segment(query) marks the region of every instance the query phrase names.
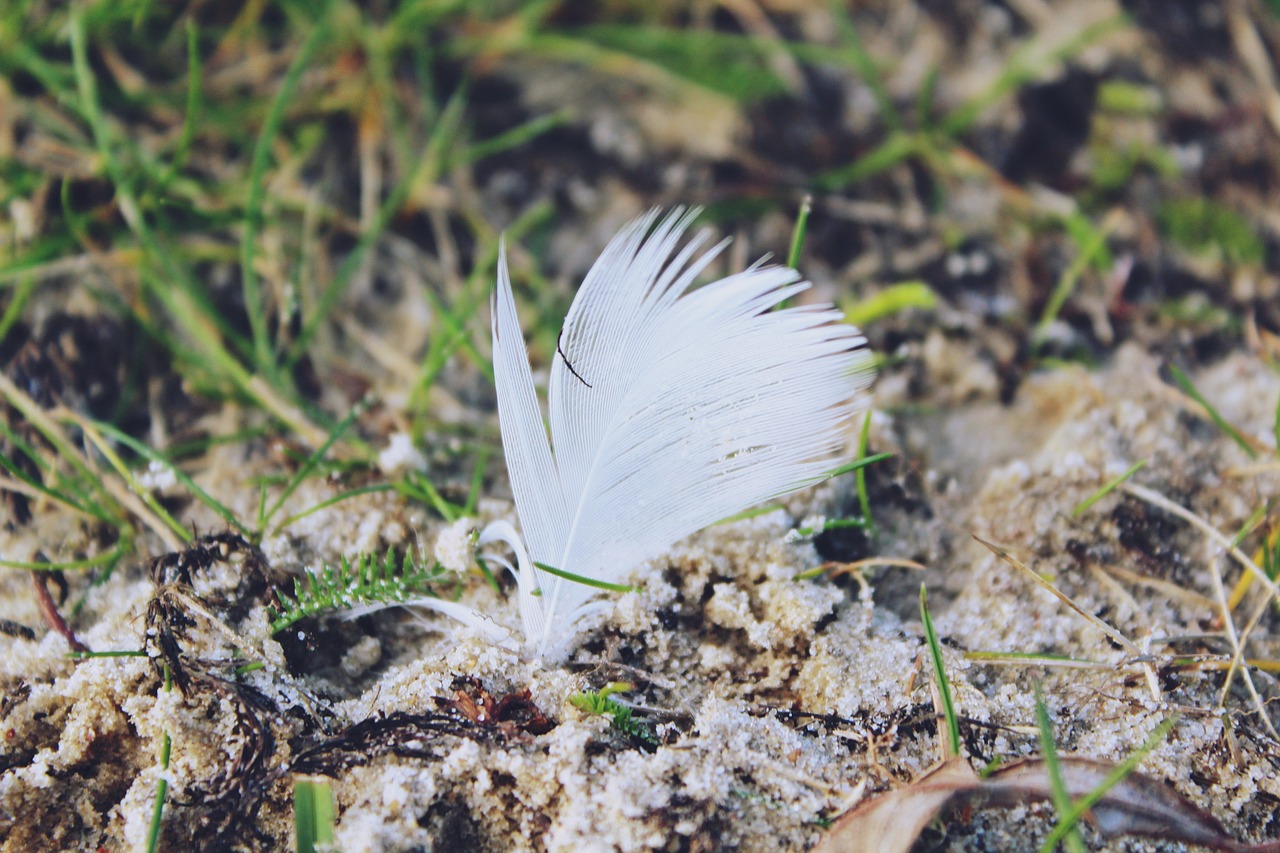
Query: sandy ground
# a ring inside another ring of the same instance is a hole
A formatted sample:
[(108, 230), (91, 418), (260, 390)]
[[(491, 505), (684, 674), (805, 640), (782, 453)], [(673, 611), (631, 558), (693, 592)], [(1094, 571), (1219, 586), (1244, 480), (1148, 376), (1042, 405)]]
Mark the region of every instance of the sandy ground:
[[(1062, 370), (1031, 378), (1015, 403), (920, 420), (891, 415), (893, 383), (882, 389), (871, 444), (900, 454), (872, 480), (880, 553), (921, 560), (929, 570), (873, 569), (863, 584), (794, 578), (821, 561), (812, 544), (787, 535), (806, 514), (831, 512), (850, 499), (848, 484), (829, 484), (756, 519), (712, 527), (635, 574), (644, 590), (621, 596), (614, 613), (588, 629), (568, 664), (551, 667), (490, 646), (447, 620), (389, 612), (327, 627), (311, 638), (325, 650), (285, 649), (268, 632), (264, 607), (243, 608), (243, 554), (192, 572), (191, 590), (209, 605), (182, 637), (183, 654), (202, 671), (185, 690), (163, 691), (152, 662), (140, 657), (69, 661), (67, 641), (54, 632), (3, 641), (5, 773), (0, 781), (7, 849), (73, 849), (91, 843), (136, 850), (144, 841), (154, 802), (161, 740), (172, 738), (167, 839), (198, 836), (269, 846), (289, 837), (289, 763), (357, 722), (410, 713), (419, 719), (310, 760), (334, 778), (340, 848), (347, 851), (437, 849), (805, 849), (822, 834), (821, 820), (927, 769), (941, 754), (916, 599), (919, 582), (928, 582), (968, 751), (978, 761), (1036, 753), (1033, 686), (1042, 689), (1064, 751), (1120, 760), (1171, 713), (1181, 718), (1143, 767), (1217, 815), (1238, 838), (1263, 838), (1272, 828), (1277, 752), (1239, 683), (1217, 711), (1221, 674), (1173, 666), (1174, 653), (1188, 643), (1212, 649), (1216, 573), (1229, 585), (1240, 573), (1201, 532), (1135, 496), (1115, 492), (1076, 519), (1070, 509), (1138, 459), (1149, 463), (1132, 481), (1192, 510), (1222, 532), (1241, 527), (1259, 498), (1280, 486), (1280, 472), (1256, 467), (1157, 375), (1157, 362), (1131, 347), (1103, 371)], [(433, 538), (440, 525), (396, 499), (376, 495), (316, 514), (311, 527), (263, 544), (273, 565)], [(95, 650), (142, 648), (155, 585), (131, 565), (90, 591), (75, 624), (81, 641)], [(1236, 356), (1195, 377), (1227, 418), (1266, 443), (1280, 380), (1256, 361)], [(642, 748), (566, 702), (576, 692), (624, 678), (658, 745)], [(456, 708), (463, 676), (497, 697), (524, 691), (553, 725), (545, 734), (465, 719)], [(1151, 655), (1149, 668), (974, 539), (996, 542)], [(950, 828), (953, 849), (994, 849), (1043, 825), (1023, 812)], [(973, 661), (965, 651), (1043, 652), (1095, 662), (1089, 669)], [(25, 575), (5, 574), (5, 619), (39, 625)], [(471, 581), (462, 599), (511, 624), (517, 618), (510, 598)], [(240, 469), (204, 472), (208, 487), (233, 492)], [(4, 537), (7, 554), (39, 540), (38, 525)], [(512, 516), (510, 503), (491, 498), (479, 519)], [(237, 677), (230, 666), (248, 656), (266, 665)], [(980, 463), (955, 450), (983, 435)], [(1225, 759), (1225, 719), (1242, 763)], [(294, 499), (300, 508), (323, 496), (323, 484)], [(1253, 672), (1264, 698), (1274, 691), (1270, 676)]]
[[(830, 177), (895, 136), (875, 89), (853, 68), (829, 3), (734, 2), (696, 24), (821, 47), (814, 57), (765, 52), (784, 81), (769, 99), (741, 99), (633, 61), (589, 68), (510, 43), (501, 25), (459, 33), (492, 39), (475, 68), (446, 68), (439, 85), (475, 73), (464, 127), (481, 140), (553, 112), (564, 124), (504, 154), (455, 164), (409, 201), (373, 249), (295, 377), (306, 402), (332, 415), (376, 397), (351, 431), (382, 461), (307, 477), (275, 519), (417, 468), (453, 502), (465, 500), (476, 449), (499, 446), (483, 309), (472, 319), (476, 353), (444, 364), (427, 400), (429, 426), (411, 434), (410, 387), (440, 322), (435, 306), (474, 297), (465, 281), (499, 231), (542, 209), (509, 250), (537, 377), (543, 380), (559, 317), (591, 261), (622, 222), (655, 205), (708, 204), (735, 268), (786, 249), (801, 196), (819, 185), (801, 264), (816, 297), (855, 310), (902, 281), (927, 283), (935, 304), (881, 315), (864, 329), (884, 364), (874, 391), (869, 450), (895, 454), (866, 471), (874, 531), (792, 532), (860, 513), (851, 475), (789, 497), (770, 513), (706, 529), (634, 573), (639, 589), (585, 627), (563, 665), (524, 660), (440, 616), (389, 610), (348, 620), (335, 611), (273, 634), (269, 609), (303, 572), (388, 548), (433, 562), (458, 535), (428, 504), (388, 491), (364, 494), (302, 517), (250, 546), (161, 468), (143, 480), (198, 540), (182, 549), (147, 531), (109, 577), (79, 570), (34, 586), (30, 572), (0, 572), (0, 850), (143, 850), (162, 780), (166, 783), (160, 850), (290, 849), (295, 777), (331, 779), (341, 851), (480, 850), (808, 850), (844, 811), (911, 782), (943, 757), (937, 695), (918, 603), (925, 583), (967, 755), (975, 767), (1041, 753), (1034, 709), (1043, 695), (1059, 751), (1117, 762), (1177, 716), (1141, 769), (1212, 815), (1240, 842), (1280, 839), (1277, 610), (1256, 582), (1223, 619), (1244, 570), (1224, 545), (1280, 492), (1277, 457), (1280, 123), (1265, 47), (1280, 43), (1280, 21), (1259, 3), (1031, 0), (853, 4), (855, 22), (912, 139), (932, 146), (861, 178)], [(60, 379), (48, 404), (113, 416), (148, 444), (241, 435), (184, 461), (183, 470), (241, 520), (297, 470), (306, 444), (257, 412), (209, 395), (149, 347), (125, 376), (126, 325), (98, 295), (139, 292), (136, 248), (90, 146), (74, 163), (76, 216), (110, 245), (47, 270), (3, 353), (5, 375)], [(323, 199), (340, 224), (314, 228), (309, 200), (262, 227), (262, 274), (273, 310), (291, 302), (294, 270), (326, 283), (405, 168), (398, 141), (369, 131), (377, 110), (325, 106), (359, 71), (355, 50), (302, 77), (297, 117), (326, 141), (268, 175), (273, 199)], [(31, 500), (27, 520), (5, 494), (0, 559), (23, 562), (79, 558), (111, 548), (101, 528), (49, 501)], [(953, 812), (925, 832), (920, 849), (1033, 850), (1055, 819), (1048, 804)], [(255, 64), (275, 42), (229, 39), (207, 58), (212, 99), (247, 85), (273, 94), (296, 45)], [(465, 564), (442, 574), (438, 590), (516, 627), (515, 591)], [(4, 88), (24, 110), (0, 111), (0, 137), (59, 164), (68, 150), (53, 121)], [(568, 700), (622, 680), (638, 727), (627, 734)], [(499, 457), (482, 472), (474, 525), (516, 517)], [(237, 261), (199, 258), (211, 302), (240, 318)], [(220, 135), (197, 136), (190, 157), (213, 185), (242, 168)], [(1100, 232), (1111, 262), (1085, 266), (1053, 321), (1037, 327), (1056, 288), (1093, 237)], [(32, 232), (57, 221), (58, 177), (6, 214)], [(1259, 451), (1252, 459), (1168, 375), (1173, 363)], [(131, 104), (110, 119), (165, 152), (181, 118), (137, 120)], [(241, 234), (217, 211), (190, 243), (235, 255)], [(1085, 829), (1092, 850), (1185, 850), (1181, 842), (1104, 838)], [(426, 126), (412, 74), (396, 79), (411, 132)], [(1125, 485), (1076, 515), (1080, 503), (1135, 464), (1146, 463)], [(970, 124), (948, 138), (938, 127), (995, 90)], [(173, 88), (184, 92), (185, 54), (168, 47)], [(70, 630), (54, 630), (36, 588), (45, 589)], [(92, 44), (94, 64), (120, 73), (122, 58)], [(125, 655), (72, 658), (71, 635), (87, 649)], [(993, 89), (1011, 68), (1024, 75), (1005, 92)], [(127, 382), (134, 398), (99, 393)], [(1072, 603), (1035, 583), (1020, 562)], [(1266, 529), (1244, 540), (1251, 557)]]

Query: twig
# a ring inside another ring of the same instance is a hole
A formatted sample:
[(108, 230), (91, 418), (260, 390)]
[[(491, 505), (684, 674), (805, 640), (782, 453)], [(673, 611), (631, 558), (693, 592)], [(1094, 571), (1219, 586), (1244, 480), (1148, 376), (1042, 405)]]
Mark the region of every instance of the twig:
[(74, 633), (66, 623), (51, 596), (47, 586), (49, 573), (39, 572), (32, 572), (31, 576), (39, 608), (43, 617), (49, 628), (62, 636), (74, 652), (87, 652), (91, 650), (77, 639)]

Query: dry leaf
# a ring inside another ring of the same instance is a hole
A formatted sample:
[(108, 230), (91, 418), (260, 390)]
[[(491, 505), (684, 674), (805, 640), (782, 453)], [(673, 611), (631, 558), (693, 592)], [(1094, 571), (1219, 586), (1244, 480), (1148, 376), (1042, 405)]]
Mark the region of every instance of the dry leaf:
[[(962, 758), (954, 758), (936, 767), (913, 783), (865, 803), (839, 818), (815, 847), (813, 853), (907, 853), (924, 829), (948, 807), (960, 804), (1010, 806), (1051, 799), (1049, 776), (1043, 759), (1026, 759), (1012, 763), (981, 780)], [(1217, 819), (1156, 779), (1133, 772), (1111, 788), (1089, 813), (1088, 818), (1105, 836), (1136, 835), (1161, 838), (1233, 853), (1278, 853), (1280, 841), (1255, 845), (1238, 842), (1228, 836)], [(1098, 788), (1115, 768), (1114, 764), (1086, 758), (1063, 756), (1058, 760), (1065, 788), (1075, 800)]]

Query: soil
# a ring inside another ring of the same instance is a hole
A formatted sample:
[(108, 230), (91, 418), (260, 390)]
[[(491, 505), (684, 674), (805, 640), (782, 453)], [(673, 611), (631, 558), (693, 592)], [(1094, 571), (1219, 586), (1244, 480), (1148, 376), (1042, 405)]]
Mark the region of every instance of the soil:
[[(548, 663), (505, 650), (443, 616), (390, 609), (349, 619), (340, 608), (273, 633), (270, 615), (304, 571), (386, 551), (444, 563), (459, 530), (423, 499), (384, 489), (346, 498), (249, 542), (159, 465), (143, 483), (197, 540), (183, 547), (149, 532), (112, 572), (0, 573), (0, 832), (3, 850), (145, 849), (161, 780), (167, 785), (160, 849), (287, 849), (292, 843), (294, 778), (331, 779), (340, 850), (806, 850), (850, 807), (915, 780), (947, 752), (920, 602), (925, 585), (966, 753), (975, 766), (1042, 753), (1035, 703), (1046, 704), (1060, 752), (1120, 762), (1172, 715), (1178, 720), (1140, 765), (1247, 843), (1280, 838), (1278, 619), (1261, 582), (1224, 609), (1245, 571), (1221, 544), (1241, 532), (1248, 557), (1274, 534), (1280, 431), (1280, 139), (1274, 79), (1261, 77), (1245, 36), (1252, 31), (1279, 76), (1280, 18), (1266, 3), (931, 2), (859, 4), (853, 16), (868, 54), (886, 59), (887, 97), (903, 107), (931, 84), (930, 123), (984, 92), (1019, 51), (1039, 56), (1111, 20), (1064, 61), (1050, 59), (938, 150), (838, 187), (827, 179), (892, 132), (873, 89), (845, 63), (770, 54), (785, 87), (746, 101), (531, 53), (478, 64), (471, 97), (476, 133), (487, 138), (530, 117), (565, 109), (559, 128), (447, 178), (439, 230), (409, 204), (380, 242), (298, 381), (316, 407), (341, 413), (370, 398), (351, 433), (372, 452), (336, 451), (339, 463), (288, 495), (276, 519), (305, 512), (336, 496), (419, 470), (449, 502), (466, 501), (476, 447), (498, 448), (494, 390), (475, 362), (457, 355), (439, 372), (428, 424), (415, 433), (402, 358), (414, 369), (439, 329), (434, 299), (458, 296), (447, 253), (471, 257), (470, 213), (502, 229), (540, 203), (554, 212), (525, 242), (508, 240), (537, 377), (554, 351), (558, 320), (590, 263), (621, 224), (652, 206), (703, 204), (710, 228), (735, 240), (718, 273), (786, 252), (800, 198), (816, 187), (801, 266), (816, 299), (854, 309), (903, 281), (927, 283), (937, 301), (873, 318), (863, 329), (882, 364), (871, 402), (868, 452), (894, 456), (865, 470), (873, 526), (800, 536), (794, 530), (861, 514), (852, 475), (790, 496), (764, 515), (709, 527), (632, 574), (639, 588), (586, 626), (566, 662)], [(193, 436), (243, 435), (182, 462), (183, 471), (240, 519), (257, 518), (263, 481), (273, 496), (309, 450), (257, 411), (186, 382), (166, 353), (124, 358), (139, 329), (104, 307), (90, 284), (64, 277), (36, 296), (0, 348), (5, 375), (40, 404), (111, 420), (125, 433), (166, 447)], [(103, 527), (51, 500), (6, 491), (0, 557), (20, 563), (112, 548)], [(919, 850), (1033, 849), (1055, 819), (1051, 805), (952, 813), (919, 841)], [(826, 3), (722, 3), (706, 27), (736, 33), (756, 8), (790, 41), (829, 46), (839, 28)], [(513, 585), (488, 582), (474, 564), (445, 570), (441, 588), (505, 625), (519, 624)], [(1106, 263), (1086, 264), (1057, 316), (1040, 320), (1083, 249), (1067, 224), (1075, 211), (1105, 232)], [(350, 127), (319, 148), (314, 175), (337, 206), (358, 210), (358, 184), (322, 183), (352, 156)], [(516, 517), (500, 456), (481, 468), (480, 499), (467, 526)], [(629, 732), (569, 701), (615, 681), (637, 724)], [(1094, 827), (1085, 836), (1095, 850), (1183, 850), (1181, 841), (1105, 837)], [(1248, 449), (1173, 379), (1180, 370)], [(1080, 504), (1139, 462), (1142, 468), (1085, 510)], [(572, 2), (557, 14), (565, 27), (595, 20)], [(479, 312), (473, 339), (487, 353), (487, 312)], [(1217, 539), (1169, 507), (1181, 507), (1221, 534)], [(10, 407), (8, 429), (25, 436), (26, 418)], [(1205, 201), (1230, 217), (1188, 214)], [(1232, 669), (1234, 631), (1247, 665)], [(74, 657), (76, 649), (138, 655)], [(1071, 602), (1035, 583), (1021, 562)]]

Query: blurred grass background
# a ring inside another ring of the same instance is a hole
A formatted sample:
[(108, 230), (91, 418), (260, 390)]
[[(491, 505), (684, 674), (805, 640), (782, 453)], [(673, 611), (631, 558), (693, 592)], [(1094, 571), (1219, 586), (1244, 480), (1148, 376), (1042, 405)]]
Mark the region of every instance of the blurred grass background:
[[(196, 457), (215, 443), (285, 436), (299, 462), (322, 447), (365, 466), (388, 433), (404, 429), (422, 445), (449, 434), (471, 440), (459, 472), (472, 493), (497, 442), (467, 412), (488, 410), (487, 298), (503, 229), (529, 311), (535, 361), (553, 351), (558, 319), (608, 230), (649, 204), (702, 203), (706, 221), (740, 238), (739, 262), (784, 251), (796, 209), (812, 193), (815, 211), (799, 266), (868, 330), (890, 366), (906, 370), (929, 334), (974, 335), (1010, 397), (1027, 371), (1068, 360), (1096, 363), (1126, 340), (1194, 361), (1248, 342), (1275, 357), (1280, 230), (1275, 214), (1280, 100), (1275, 88), (1276, 3), (980, 3), (950, 5), (748, 0), (697, 3), (467, 2), (182, 3), (25, 1), (5, 4), (0, 20), (0, 363), (5, 365), (5, 463), (9, 493), (59, 500), (117, 527), (118, 540), (137, 513), (96, 481), (107, 467), (134, 486), (137, 469)], [(449, 515), (459, 508), (429, 482), (399, 487)], [(149, 527), (179, 541), (185, 526), (159, 505)], [(370, 392), (393, 402), (343, 426)], [(239, 412), (218, 431), (198, 424), (225, 405)], [(83, 452), (87, 435), (100, 438), (98, 455)], [(205, 500), (226, 521), (236, 514)]]

